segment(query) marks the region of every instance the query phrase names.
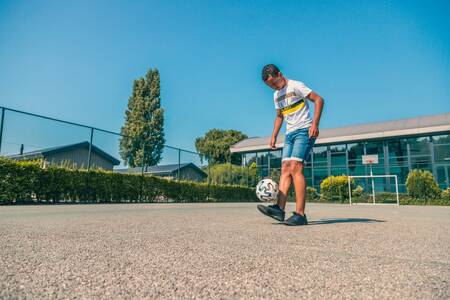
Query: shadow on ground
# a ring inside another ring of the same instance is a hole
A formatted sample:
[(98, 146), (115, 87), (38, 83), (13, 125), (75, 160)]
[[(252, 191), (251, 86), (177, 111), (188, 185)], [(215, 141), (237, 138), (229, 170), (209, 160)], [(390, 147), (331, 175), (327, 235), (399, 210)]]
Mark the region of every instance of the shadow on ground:
[(309, 220), (308, 225), (321, 225), (326, 224), (345, 223), (372, 223), (387, 222), (383, 220), (372, 219), (362, 218), (335, 218), (333, 219), (323, 219), (315, 221), (310, 221)]
[[(308, 225), (322, 225), (327, 224), (346, 223), (372, 223), (387, 222), (383, 220), (372, 219), (362, 218), (331, 218), (329, 219), (323, 219), (315, 221), (308, 221)], [(279, 223), (271, 223), (273, 224), (277, 224), (282, 225), (283, 223), (281, 222)]]

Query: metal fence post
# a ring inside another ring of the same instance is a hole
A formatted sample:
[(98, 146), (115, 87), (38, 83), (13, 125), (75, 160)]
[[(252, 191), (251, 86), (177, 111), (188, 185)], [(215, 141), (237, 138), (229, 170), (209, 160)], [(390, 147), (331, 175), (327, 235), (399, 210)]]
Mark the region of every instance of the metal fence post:
[(144, 176), (145, 158), (145, 141), (143, 144), (142, 156), (141, 169), (141, 180), (140, 193), (139, 198), (138, 196), (140, 202), (143, 202), (144, 200), (143, 190), (144, 186)]
[(211, 176), (210, 161), (208, 157), (208, 176), (207, 181), (208, 179), (208, 185), (212, 184), (211, 183)]
[(0, 128), (0, 155), (1, 153), (2, 140), (3, 132), (4, 119), (5, 113), (5, 109), (6, 108), (2, 107), (1, 119)]
[(143, 145), (142, 161), (141, 171), (141, 175), (144, 176), (144, 172), (145, 160), (145, 142)]
[(349, 195), (349, 204), (352, 205), (352, 197), (351, 193), (352, 195), (351, 182), (351, 176), (347, 176), (348, 183)]
[(91, 160), (92, 147), (93, 137), (94, 128), (91, 127), (90, 141), (89, 145), (88, 160), (88, 164), (87, 168), (88, 172), (90, 170)]
[(231, 158), (230, 156), (229, 169), (229, 184), (234, 184), (233, 181), (232, 169), (231, 162)]
[(437, 173), (437, 171), (435, 163), (435, 154), (433, 140), (431, 136), (428, 142), (430, 150), (431, 158), (432, 173), (435, 178), (438, 178)]
[(250, 167), (248, 164), (247, 166), (246, 179), (247, 183), (247, 187), (250, 187), (249, 178), (249, 171)]
[(178, 149), (178, 173), (177, 171), (178, 175), (178, 181), (180, 181), (180, 173), (181, 157), (181, 149)]
[(210, 188), (211, 182), (211, 174), (210, 165), (210, 161), (209, 157), (207, 157), (208, 161), (208, 179), (207, 177), (208, 185), (208, 197), (207, 195), (208, 202), (211, 197), (211, 190), (210, 192), (211, 186)]

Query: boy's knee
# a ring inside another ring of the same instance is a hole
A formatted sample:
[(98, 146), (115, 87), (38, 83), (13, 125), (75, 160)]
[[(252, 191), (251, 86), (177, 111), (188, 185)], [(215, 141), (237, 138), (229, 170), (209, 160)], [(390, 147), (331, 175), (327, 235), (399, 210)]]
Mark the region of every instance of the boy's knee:
[(290, 169), (292, 174), (301, 173), (303, 172), (303, 162), (297, 161), (292, 161), (290, 165)]
[(283, 161), (282, 164), (282, 169), (281, 171), (282, 175), (287, 175), (291, 173), (291, 165), (290, 161)]

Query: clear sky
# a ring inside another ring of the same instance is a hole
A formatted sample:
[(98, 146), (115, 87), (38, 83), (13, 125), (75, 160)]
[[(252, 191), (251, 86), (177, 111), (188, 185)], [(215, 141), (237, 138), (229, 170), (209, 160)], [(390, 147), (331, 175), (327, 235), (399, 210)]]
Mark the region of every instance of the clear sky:
[(450, 1), (177, 1), (42, 1), (0, 0), (0, 105), (46, 115), (116, 131), (120, 131), (133, 80), (144, 75), (148, 67), (156, 67), (161, 71), (162, 105), (165, 110), (167, 144), (193, 150), (195, 138), (214, 128), (241, 130), (249, 136), (267, 136), (271, 134), (275, 115), (271, 90), (261, 82), (260, 70), (267, 63), (277, 63), (287, 77), (302, 81), (325, 98), (325, 107), (320, 127), (325, 128), (450, 112)]

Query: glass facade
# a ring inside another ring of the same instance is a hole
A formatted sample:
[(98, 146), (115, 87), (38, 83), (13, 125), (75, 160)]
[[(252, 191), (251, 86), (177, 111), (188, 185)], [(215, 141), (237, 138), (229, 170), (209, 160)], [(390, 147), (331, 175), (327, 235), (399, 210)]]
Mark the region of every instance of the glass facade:
[[(389, 174), (398, 176), (399, 192), (406, 192), (405, 182), (410, 169), (423, 169), (432, 172), (442, 190), (450, 186), (450, 134), (443, 135), (389, 138), (384, 140), (366, 141), (315, 146), (305, 167), (304, 172), (308, 185), (320, 190), (320, 183), (327, 177), (331, 175), (370, 175), (370, 167), (362, 164), (362, 155), (377, 154), (379, 159), (379, 163), (373, 166), (373, 174), (378, 175)], [(269, 151), (263, 151), (243, 154), (243, 165), (249, 165), (256, 161), (258, 173), (261, 177), (270, 176), (274, 178), (279, 177), (281, 166), (281, 150)], [(394, 179), (384, 178), (376, 181), (376, 191), (395, 191)]]

